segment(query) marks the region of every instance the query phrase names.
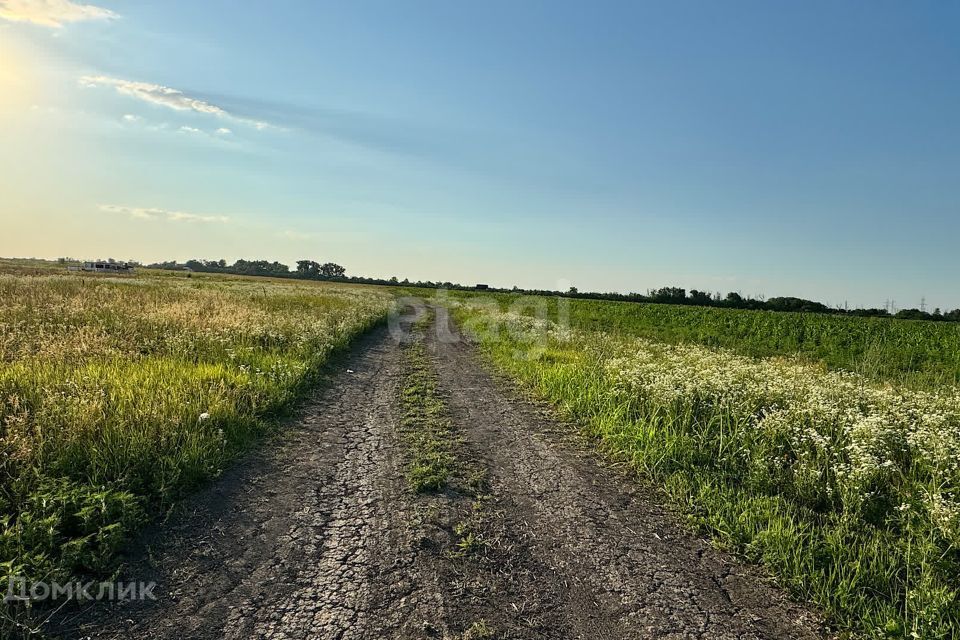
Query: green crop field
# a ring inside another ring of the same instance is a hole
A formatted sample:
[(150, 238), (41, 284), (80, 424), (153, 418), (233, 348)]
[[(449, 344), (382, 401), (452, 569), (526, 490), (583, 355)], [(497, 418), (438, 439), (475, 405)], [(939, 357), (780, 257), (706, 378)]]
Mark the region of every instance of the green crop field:
[[(564, 299), (561, 305), (546, 306), (549, 319), (556, 320), (562, 308), (571, 328), (588, 331), (596, 330), (618, 335), (640, 337), (671, 343), (691, 343), (725, 348), (749, 356), (789, 355), (803, 357), (830, 367), (860, 373), (873, 379), (920, 387), (960, 383), (960, 324), (952, 323), (798, 313), (725, 309), (664, 304), (644, 304), (575, 299)], [(483, 298), (495, 300), (505, 309), (514, 303), (520, 313), (533, 314), (537, 305), (536, 298), (507, 294), (494, 294)], [(477, 295), (467, 292), (451, 292), (454, 299), (475, 299)]]
[(583, 301), (536, 300), (509, 295), (485, 296), (462, 293), (451, 296), (455, 316), (491, 362), (581, 426), (609, 455), (630, 465), (643, 477), (657, 485), (691, 522), (728, 548), (766, 566), (796, 597), (817, 603), (843, 630), (872, 637), (954, 638), (960, 628), (960, 389), (943, 382), (956, 382), (960, 337), (954, 325)]
[(47, 265), (0, 264), (0, 521), (0, 577), (17, 576), (50, 580), (77, 574), (103, 575), (113, 569), (117, 549), (151, 512), (160, 512), (186, 491), (216, 474), (258, 437), (270, 431), (276, 419), (317, 377), (330, 354), (385, 317), (393, 296), (376, 288), (279, 280), (203, 277), (148, 271), (132, 279), (53, 272)]

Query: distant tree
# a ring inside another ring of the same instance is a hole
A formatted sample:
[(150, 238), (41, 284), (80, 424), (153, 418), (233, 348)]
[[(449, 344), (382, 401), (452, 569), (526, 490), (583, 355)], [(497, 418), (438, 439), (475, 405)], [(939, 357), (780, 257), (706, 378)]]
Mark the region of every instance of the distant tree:
[(931, 318), (930, 314), (915, 308), (913, 309), (904, 309), (897, 312), (894, 317), (900, 319), (922, 320)]
[(686, 289), (675, 287), (663, 287), (653, 292), (652, 297), (654, 301), (668, 303), (686, 303)]
[(343, 277), (346, 271), (345, 268), (335, 263), (329, 262), (319, 266), (320, 275), (329, 278), (336, 278)]
[(890, 315), (888, 310), (883, 308), (869, 308), (867, 309), (853, 309), (848, 312), (851, 316), (868, 317), (887, 317)]
[(279, 277), (289, 275), (289, 266), (275, 261), (271, 262), (264, 260), (249, 261), (241, 259), (236, 261), (229, 271), (243, 275), (278, 276)]
[(574, 286), (570, 286), (567, 294), (574, 295), (578, 294), (578, 288)]
[(822, 303), (794, 297), (775, 297), (765, 301), (764, 308), (769, 310), (778, 311), (811, 312), (829, 313), (834, 310)]
[(737, 307), (743, 305), (744, 301), (743, 297), (739, 293), (735, 292), (729, 292), (725, 298), (725, 302), (728, 306)]
[(690, 291), (690, 297), (689, 299), (692, 304), (706, 306), (711, 305), (712, 299), (709, 293), (699, 291), (699, 290), (694, 289)]
[(305, 277), (314, 278), (318, 277), (320, 274), (321, 265), (315, 261), (311, 260), (298, 260), (296, 271), (298, 275)]

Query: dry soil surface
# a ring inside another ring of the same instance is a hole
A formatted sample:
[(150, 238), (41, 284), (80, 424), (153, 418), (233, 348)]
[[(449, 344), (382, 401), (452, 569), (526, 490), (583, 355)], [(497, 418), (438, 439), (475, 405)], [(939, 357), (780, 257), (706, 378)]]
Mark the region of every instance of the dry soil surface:
[[(661, 638), (820, 638), (826, 634), (817, 616), (784, 596), (758, 570), (744, 566), (682, 528), (650, 492), (618, 470), (610, 468), (571, 432), (482, 366), (469, 342), (437, 338), (436, 323), (422, 332), (378, 330), (361, 340), (327, 385), (310, 398), (276, 441), (268, 442), (184, 504), (175, 515), (143, 537), (123, 579), (157, 581), (156, 600), (66, 608), (49, 625), (51, 635), (66, 638), (277, 639), (494, 638), (618, 639)], [(408, 367), (406, 341), (424, 340), (458, 438), (457, 459), (480, 479), (483, 491), (417, 495), (408, 489), (403, 472), (406, 452), (398, 432), (399, 393)]]

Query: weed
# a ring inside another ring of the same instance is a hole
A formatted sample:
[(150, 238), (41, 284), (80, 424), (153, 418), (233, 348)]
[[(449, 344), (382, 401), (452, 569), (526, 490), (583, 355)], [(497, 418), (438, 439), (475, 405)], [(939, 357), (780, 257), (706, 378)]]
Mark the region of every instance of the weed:
[(495, 637), (495, 631), (488, 625), (486, 621), (482, 620), (473, 623), (461, 636), (462, 640), (486, 640)]

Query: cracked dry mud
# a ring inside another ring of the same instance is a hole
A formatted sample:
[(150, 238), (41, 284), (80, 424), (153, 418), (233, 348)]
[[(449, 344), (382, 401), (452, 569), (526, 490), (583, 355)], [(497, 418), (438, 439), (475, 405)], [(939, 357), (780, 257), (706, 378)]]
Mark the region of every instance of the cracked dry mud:
[[(459, 440), (457, 461), (484, 478), (482, 497), (452, 489), (436, 495), (416, 496), (408, 489), (403, 475), (404, 451), (398, 435), (398, 392), (406, 370), (404, 347), (382, 328), (361, 339), (330, 383), (308, 400), (277, 441), (267, 443), (190, 500), (171, 519), (146, 536), (123, 578), (157, 581), (156, 601), (93, 605), (62, 612), (48, 630), (62, 638), (270, 638), (283, 639), (486, 638), (628, 639), (651, 638), (818, 638), (826, 635), (818, 616), (779, 593), (756, 569), (741, 565), (678, 526), (671, 514), (629, 477), (603, 466), (602, 461), (572, 437), (570, 429), (554, 422), (489, 373), (466, 342), (447, 342), (426, 331), (427, 348)], [(461, 551), (465, 523), (480, 542), (474, 550)]]

